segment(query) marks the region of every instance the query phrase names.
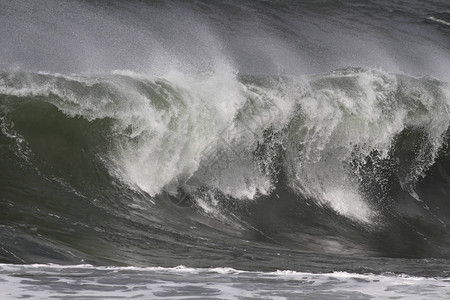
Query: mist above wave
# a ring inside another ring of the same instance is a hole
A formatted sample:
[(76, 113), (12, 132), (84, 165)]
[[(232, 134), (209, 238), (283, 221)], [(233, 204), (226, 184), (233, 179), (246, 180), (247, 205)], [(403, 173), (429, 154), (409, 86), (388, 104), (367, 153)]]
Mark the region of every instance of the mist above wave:
[(123, 1), (67, 1), (46, 0), (32, 1), (21, 0), (17, 1), (1, 1), (0, 31), (3, 46), (0, 55), (0, 68), (65, 73), (108, 72), (119, 69), (132, 70), (139, 73), (154, 74), (163, 74), (173, 69), (188, 71), (209, 70), (217, 63), (227, 62), (242, 74), (284, 74), (301, 75), (325, 72), (345, 66), (380, 67), (389, 72), (434, 76), (443, 80), (449, 81), (449, 47), (447, 31), (429, 18), (441, 18), (439, 14), (447, 9), (446, 1), (411, 1), (406, 4), (378, 1), (363, 4), (352, 1), (299, 2), (295, 1), (230, 1), (226, 3), (219, 1), (168, 1), (145, 2), (133, 0)]

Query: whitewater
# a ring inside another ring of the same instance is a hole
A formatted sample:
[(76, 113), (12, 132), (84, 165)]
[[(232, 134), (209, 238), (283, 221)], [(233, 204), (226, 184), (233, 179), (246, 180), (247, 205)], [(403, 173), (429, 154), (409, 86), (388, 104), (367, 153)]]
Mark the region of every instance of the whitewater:
[(307, 1), (86, 1), (0, 1), (0, 299), (49, 298), (290, 299), (387, 299), (447, 299), (450, 295), (450, 159), (449, 150), (450, 130), (450, 7), (446, 1), (411, 2)]
[(278, 299), (295, 298), (308, 299), (327, 298), (362, 299), (372, 298), (381, 299), (392, 298), (401, 299), (406, 295), (405, 299), (446, 299), (450, 291), (450, 283), (449, 279), (386, 275), (358, 274), (341, 272), (316, 274), (291, 271), (257, 272), (242, 271), (230, 268), (218, 268), (202, 269), (179, 266), (173, 268), (95, 267), (88, 265), (63, 266), (57, 265), (31, 265), (26, 268), (16, 265), (0, 265), (2, 274), (15, 274), (1, 283), (3, 297), (30, 297), (34, 299), (63, 298), (110, 298), (137, 299), (142, 298), (179, 299), (181, 295), (183, 299), (245, 299), (249, 298), (268, 299)]

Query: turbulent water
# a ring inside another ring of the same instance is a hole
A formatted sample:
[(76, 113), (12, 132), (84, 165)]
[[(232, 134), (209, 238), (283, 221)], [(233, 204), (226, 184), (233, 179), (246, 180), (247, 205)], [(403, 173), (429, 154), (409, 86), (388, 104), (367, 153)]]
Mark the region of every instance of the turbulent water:
[(450, 4), (446, 1), (188, 1), (39, 1), (0, 1), (0, 296), (5, 299), (25, 297), (90, 298), (257, 298), (358, 299), (394, 297), (408, 299), (445, 299), (450, 296), (450, 56)]

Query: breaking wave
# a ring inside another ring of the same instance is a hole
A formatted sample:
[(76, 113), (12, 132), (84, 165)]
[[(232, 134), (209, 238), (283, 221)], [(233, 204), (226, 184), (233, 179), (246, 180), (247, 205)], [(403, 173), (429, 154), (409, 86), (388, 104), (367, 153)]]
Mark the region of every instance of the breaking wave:
[[(240, 75), (227, 65), (219, 65), (212, 71), (195, 75), (171, 71), (160, 77), (123, 71), (97, 75), (67, 75), (43, 73), (5, 72), (0, 74), (0, 133), (2, 206), (0, 216), (10, 225), (2, 228), (5, 240), (1, 242), (3, 262), (42, 262), (43, 257), (59, 257), (63, 261), (78, 258), (135, 263), (148, 260), (146, 249), (165, 243), (192, 250), (190, 246), (201, 240), (206, 248), (221, 252), (249, 241), (257, 248), (260, 243), (269, 243), (277, 247), (329, 253), (353, 252), (366, 254), (447, 257), (449, 210), (449, 176), (448, 133), (450, 118), (450, 89), (448, 83), (427, 77), (414, 77), (367, 68), (345, 68), (322, 74), (297, 77)], [(23, 245), (35, 245), (37, 253), (31, 254), (22, 249)], [(182, 258), (180, 249), (173, 252), (173, 260)], [(120, 250), (110, 249), (115, 244)], [(229, 243), (230, 238), (239, 242)]]

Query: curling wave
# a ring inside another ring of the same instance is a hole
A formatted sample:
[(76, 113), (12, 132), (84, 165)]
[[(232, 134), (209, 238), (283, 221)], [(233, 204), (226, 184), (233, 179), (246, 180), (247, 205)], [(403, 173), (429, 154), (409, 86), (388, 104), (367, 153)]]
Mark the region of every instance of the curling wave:
[[(206, 248), (222, 253), (251, 240), (256, 248), (269, 244), (284, 248), (332, 253), (353, 252), (368, 254), (420, 256), (447, 256), (449, 213), (449, 178), (448, 131), (450, 123), (450, 86), (446, 83), (429, 77), (413, 77), (365, 68), (346, 68), (323, 74), (299, 77), (273, 77), (237, 75), (228, 67), (222, 66), (214, 71), (193, 76), (176, 71), (157, 77), (122, 71), (101, 75), (66, 75), (42, 73), (4, 72), (0, 74), (0, 149), (2, 204), (1, 215), (8, 225), (1, 229), (5, 239), (1, 242), (3, 262), (42, 262), (44, 256), (53, 262), (59, 256), (62, 261), (84, 259), (119, 260), (123, 263), (148, 262), (148, 248), (169, 249), (158, 245), (177, 245), (171, 258), (178, 263), (183, 262), (181, 252), (197, 251), (190, 246), (202, 241)], [(22, 245), (35, 245), (38, 254), (27, 253)], [(95, 246), (83, 240), (96, 240)], [(160, 259), (155, 251), (151, 259)]]

